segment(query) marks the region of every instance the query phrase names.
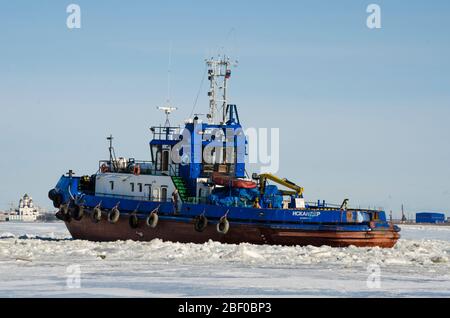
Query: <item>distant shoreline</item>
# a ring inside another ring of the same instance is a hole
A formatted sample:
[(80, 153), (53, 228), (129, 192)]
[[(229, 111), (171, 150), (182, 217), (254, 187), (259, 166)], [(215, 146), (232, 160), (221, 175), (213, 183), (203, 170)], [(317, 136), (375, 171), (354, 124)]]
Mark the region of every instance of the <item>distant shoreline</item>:
[(422, 223), (410, 222), (406, 222), (394, 221), (393, 224), (401, 226), (402, 225), (418, 225), (425, 226), (423, 225), (430, 226), (450, 226), (450, 223), (447, 222), (443, 223)]

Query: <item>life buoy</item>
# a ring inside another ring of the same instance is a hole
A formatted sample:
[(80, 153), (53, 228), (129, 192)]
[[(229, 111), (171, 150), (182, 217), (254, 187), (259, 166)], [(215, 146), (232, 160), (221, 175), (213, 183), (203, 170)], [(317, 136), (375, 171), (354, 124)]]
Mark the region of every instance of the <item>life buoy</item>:
[(133, 169), (133, 173), (134, 175), (139, 176), (141, 172), (140, 165), (135, 165)]
[(108, 172), (109, 171), (109, 167), (105, 164), (102, 164), (101, 168), (101, 172), (104, 173)]
[(139, 220), (136, 214), (137, 213), (132, 213), (129, 218), (129, 224), (131, 228), (136, 229), (139, 225)]
[(226, 216), (223, 216), (220, 220), (216, 227), (218, 232), (222, 234), (224, 234), (228, 233), (229, 229), (229, 221), (228, 221)]
[(370, 221), (369, 223), (369, 227), (372, 229), (373, 229), (377, 226), (376, 225), (374, 221)]
[(113, 224), (117, 223), (120, 217), (120, 212), (118, 208), (116, 207), (114, 207), (108, 214), (108, 221)]
[(101, 221), (102, 216), (102, 212), (100, 207), (98, 206), (94, 208), (92, 214), (92, 219), (94, 223), (97, 223)]
[(199, 215), (201, 216), (196, 217), (194, 223), (194, 227), (197, 232), (203, 232), (206, 228), (208, 224), (208, 220), (207, 219), (204, 215)]
[(151, 212), (153, 213), (150, 213), (146, 220), (146, 224), (151, 228), (155, 228), (157, 226), (159, 219), (158, 214), (155, 212)]

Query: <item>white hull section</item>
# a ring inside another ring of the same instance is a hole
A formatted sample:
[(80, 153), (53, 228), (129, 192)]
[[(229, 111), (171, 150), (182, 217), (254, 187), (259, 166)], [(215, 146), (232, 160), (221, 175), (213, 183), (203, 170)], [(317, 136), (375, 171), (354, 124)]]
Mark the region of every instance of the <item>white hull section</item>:
[(166, 201), (170, 199), (176, 188), (170, 176), (140, 175), (116, 173), (101, 173), (96, 176), (96, 182), (95, 195), (102, 196), (123, 197), (127, 199), (158, 201)]

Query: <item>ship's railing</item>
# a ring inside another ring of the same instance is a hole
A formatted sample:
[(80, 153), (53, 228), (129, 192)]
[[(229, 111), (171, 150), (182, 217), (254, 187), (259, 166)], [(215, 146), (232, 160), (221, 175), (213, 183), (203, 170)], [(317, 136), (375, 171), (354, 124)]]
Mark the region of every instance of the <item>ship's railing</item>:
[(154, 126), (149, 129), (152, 131), (153, 135), (153, 139), (160, 140), (178, 140), (180, 135), (181, 129), (178, 125), (178, 127), (168, 127), (158, 126)]
[(116, 160), (112, 162), (109, 160), (99, 160), (99, 172), (107, 172), (126, 173), (131, 174), (135, 173), (135, 167), (139, 165), (140, 174), (145, 175), (152, 175), (161, 176), (165, 175), (174, 176), (179, 176), (179, 164), (168, 164), (168, 170), (164, 171), (157, 167), (153, 162), (149, 161), (136, 160), (132, 158), (128, 159), (124, 159), (125, 161)]
[(179, 176), (179, 164), (169, 164), (169, 175), (172, 176)]
[[(310, 202), (305, 202), (306, 208), (323, 209), (321, 208), (328, 209), (340, 209), (342, 205), (338, 204), (335, 204), (329, 203), (322, 201), (317, 201), (313, 202), (309, 201)], [(348, 207), (346, 210), (350, 211), (355, 210), (363, 210), (369, 212), (378, 212), (383, 211), (383, 208), (366, 208), (368, 209), (362, 208), (356, 208)]]
[(305, 205), (308, 207), (325, 208), (340, 208), (341, 206), (341, 205), (329, 203), (324, 201), (320, 201), (321, 200), (317, 201), (313, 201), (305, 202)]
[[(220, 204), (214, 203), (211, 199), (202, 197), (203, 198), (193, 197), (189, 197), (184, 200), (185, 203), (200, 204), (208, 204), (219, 205), (220, 207)], [(254, 202), (250, 200), (239, 200), (239, 203), (233, 204), (229, 206), (236, 207), (253, 207)]]
[(158, 197), (141, 195), (142, 196), (136, 195), (134, 196), (132, 195), (114, 194), (108, 193), (96, 193), (97, 196), (102, 196), (115, 198), (119, 199), (134, 200), (144, 201), (161, 202), (161, 203), (168, 202), (173, 202), (172, 198), (162, 198)]
[(189, 197), (184, 200), (185, 203), (200, 204), (210, 204), (211, 202), (208, 198), (200, 197), (202, 198), (196, 197)]

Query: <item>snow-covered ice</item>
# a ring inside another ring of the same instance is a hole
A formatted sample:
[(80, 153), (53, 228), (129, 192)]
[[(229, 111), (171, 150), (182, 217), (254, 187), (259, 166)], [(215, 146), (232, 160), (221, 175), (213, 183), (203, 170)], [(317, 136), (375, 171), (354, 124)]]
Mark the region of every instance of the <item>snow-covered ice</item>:
[[(185, 244), (165, 242), (158, 240), (143, 243), (130, 241), (103, 243), (72, 240), (63, 223), (25, 223), (0, 223), (0, 297), (7, 297), (163, 297), (295, 297), (300, 296), (315, 297), (319, 296), (332, 297), (376, 297), (413, 296), (426, 297), (439, 296), (450, 297), (450, 227), (413, 225), (402, 226), (402, 238), (393, 249), (368, 248), (301, 247), (259, 246), (248, 244), (230, 245), (211, 242), (204, 244)], [(80, 273), (80, 288), (72, 283), (78, 268)], [(375, 273), (370, 271), (374, 268), (379, 269), (379, 284)]]

